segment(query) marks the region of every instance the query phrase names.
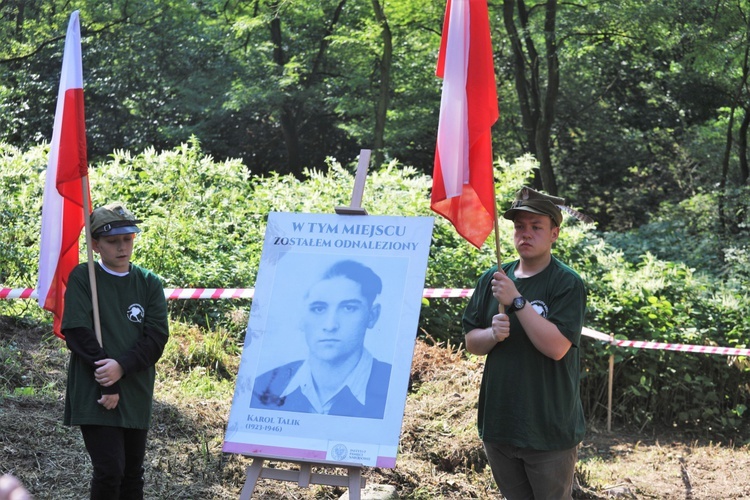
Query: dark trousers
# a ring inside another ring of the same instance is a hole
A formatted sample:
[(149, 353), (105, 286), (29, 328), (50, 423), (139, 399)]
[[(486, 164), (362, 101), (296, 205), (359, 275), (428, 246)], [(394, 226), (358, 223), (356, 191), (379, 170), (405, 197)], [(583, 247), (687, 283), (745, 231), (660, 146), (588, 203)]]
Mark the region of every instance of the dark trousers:
[(147, 430), (104, 426), (82, 425), (81, 430), (84, 442), (92, 462), (93, 468), (93, 476), (91, 482), (91, 500), (143, 500), (144, 472), (143, 465), (145, 454)]
[(514, 446), (485, 442), (484, 447), (495, 480), (504, 498), (511, 500), (568, 500), (572, 498), (572, 486), (577, 458), (577, 446), (566, 450), (544, 451), (519, 448)]

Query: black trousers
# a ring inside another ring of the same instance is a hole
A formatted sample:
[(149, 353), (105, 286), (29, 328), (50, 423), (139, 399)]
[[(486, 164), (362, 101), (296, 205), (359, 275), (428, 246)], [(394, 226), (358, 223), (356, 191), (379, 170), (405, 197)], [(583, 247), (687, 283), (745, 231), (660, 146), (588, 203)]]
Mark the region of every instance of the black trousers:
[(143, 500), (144, 478), (143, 464), (145, 455), (146, 441), (148, 430), (105, 426), (82, 425), (81, 430), (84, 442), (92, 462), (93, 468), (93, 476), (91, 482), (91, 500)]

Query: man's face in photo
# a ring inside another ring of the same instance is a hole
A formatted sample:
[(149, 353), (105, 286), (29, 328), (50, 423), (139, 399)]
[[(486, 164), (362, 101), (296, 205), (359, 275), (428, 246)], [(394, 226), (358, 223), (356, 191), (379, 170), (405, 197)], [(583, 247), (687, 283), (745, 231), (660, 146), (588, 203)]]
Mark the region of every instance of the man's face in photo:
[(311, 357), (330, 362), (342, 361), (353, 355), (359, 356), (363, 347), (366, 331), (375, 324), (379, 316), (380, 304), (371, 305), (363, 295), (360, 284), (342, 275), (319, 281), (311, 287), (306, 297), (302, 323)]

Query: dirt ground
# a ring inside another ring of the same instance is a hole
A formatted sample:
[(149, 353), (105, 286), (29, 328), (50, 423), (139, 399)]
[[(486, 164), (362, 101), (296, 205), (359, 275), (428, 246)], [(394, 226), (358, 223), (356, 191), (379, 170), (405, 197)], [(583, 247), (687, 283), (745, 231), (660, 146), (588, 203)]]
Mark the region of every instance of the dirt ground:
[[(417, 342), (396, 468), (392, 469), (366, 468), (362, 471), (368, 484), (393, 484), (401, 498), (420, 499), (501, 498), (494, 486), (474, 429), (475, 409), (481, 366), (448, 349)], [(86, 499), (91, 468), (77, 429), (62, 426), (66, 352), (63, 342), (49, 336), (38, 327), (0, 316), (0, 393), (17, 388), (15, 395), (0, 396), (0, 473), (10, 472), (22, 479), (37, 499)], [(659, 432), (608, 431), (591, 422), (578, 459), (576, 498), (701, 499), (750, 499), (750, 448), (732, 443), (704, 442), (684, 437), (679, 431)], [(178, 373), (158, 383), (146, 465), (147, 499), (238, 499), (250, 458), (220, 452), (231, 401), (220, 399), (185, 399), (176, 388)], [(346, 492), (346, 488), (315, 485), (303, 489), (295, 483), (263, 478), (257, 484), (253, 498), (325, 499), (338, 498)], [(342, 475), (344, 471), (327, 469), (316, 471)], [(276, 468), (290, 468), (287, 463), (270, 463)]]

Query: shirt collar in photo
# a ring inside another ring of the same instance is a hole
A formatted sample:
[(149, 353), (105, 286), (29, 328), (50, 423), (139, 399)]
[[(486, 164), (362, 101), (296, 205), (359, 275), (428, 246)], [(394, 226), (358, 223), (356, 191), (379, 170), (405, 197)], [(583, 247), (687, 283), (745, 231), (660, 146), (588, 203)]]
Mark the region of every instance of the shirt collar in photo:
[(298, 388), (307, 398), (317, 413), (324, 414), (328, 414), (332, 406), (334, 400), (341, 390), (348, 386), (353, 396), (358, 400), (360, 404), (364, 405), (366, 400), (367, 386), (373, 363), (373, 356), (365, 348), (360, 360), (352, 372), (348, 375), (334, 395), (328, 401), (322, 402), (320, 401), (313, 381), (309, 363), (306, 361), (301, 365), (281, 395), (282, 398), (287, 396), (293, 392)]

